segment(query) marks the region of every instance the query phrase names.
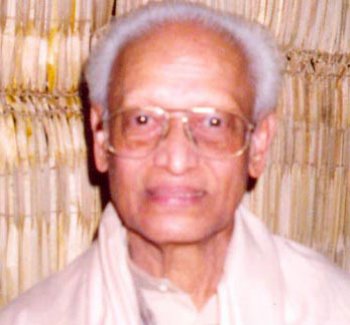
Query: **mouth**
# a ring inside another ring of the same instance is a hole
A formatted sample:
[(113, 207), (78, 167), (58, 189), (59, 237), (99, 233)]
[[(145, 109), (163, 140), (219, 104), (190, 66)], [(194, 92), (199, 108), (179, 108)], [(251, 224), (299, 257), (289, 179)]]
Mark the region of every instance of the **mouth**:
[(195, 188), (186, 186), (169, 186), (159, 186), (148, 188), (146, 191), (148, 198), (152, 201), (159, 204), (170, 205), (189, 205), (194, 204), (202, 200), (205, 196), (207, 194), (205, 190)]

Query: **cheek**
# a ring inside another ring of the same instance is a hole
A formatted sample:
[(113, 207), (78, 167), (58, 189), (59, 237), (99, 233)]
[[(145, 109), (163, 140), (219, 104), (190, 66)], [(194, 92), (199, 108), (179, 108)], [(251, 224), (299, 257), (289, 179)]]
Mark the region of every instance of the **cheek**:
[(132, 215), (136, 214), (141, 204), (139, 196), (142, 186), (142, 169), (136, 162), (115, 158), (110, 162), (109, 175), (109, 180), (111, 199), (120, 215), (125, 215), (126, 213)]
[(239, 201), (246, 189), (246, 187), (248, 176), (247, 158), (245, 156), (240, 159), (235, 158), (235, 160), (231, 162), (225, 162), (215, 168), (216, 171), (215, 176), (215, 180), (217, 183), (221, 197), (225, 199), (225, 201)]
[(221, 164), (220, 168), (216, 168), (215, 179), (217, 190), (213, 198), (216, 212), (224, 223), (231, 220), (238, 205), (239, 205), (246, 190), (248, 175), (246, 160), (243, 156), (241, 160), (237, 158), (233, 161)]

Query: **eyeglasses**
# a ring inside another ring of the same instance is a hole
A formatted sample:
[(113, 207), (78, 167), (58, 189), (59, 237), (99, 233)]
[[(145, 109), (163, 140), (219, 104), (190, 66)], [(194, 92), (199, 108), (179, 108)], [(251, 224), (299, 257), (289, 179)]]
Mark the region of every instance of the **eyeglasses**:
[(172, 119), (181, 119), (185, 134), (188, 139), (194, 146), (198, 153), (206, 157), (216, 159), (239, 156), (246, 150), (249, 145), (251, 135), (254, 130), (255, 126), (244, 117), (234, 113), (209, 107), (196, 107), (191, 109), (181, 110), (168, 110), (158, 107), (145, 107), (141, 108), (123, 108), (110, 115), (106, 122), (109, 128), (108, 134), (109, 134), (108, 152), (118, 156), (132, 158), (141, 158), (145, 157), (155, 150), (161, 141), (166, 138), (169, 131), (169, 121)]

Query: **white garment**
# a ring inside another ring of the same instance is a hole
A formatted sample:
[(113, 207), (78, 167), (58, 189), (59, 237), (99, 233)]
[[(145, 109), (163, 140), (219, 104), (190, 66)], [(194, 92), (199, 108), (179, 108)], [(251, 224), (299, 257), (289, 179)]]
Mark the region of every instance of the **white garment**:
[[(272, 235), (260, 221), (244, 208), (240, 206), (235, 217), (235, 228), (228, 252), (224, 273), (218, 288), (220, 325), (254, 325), (258, 324), (279, 325), (285, 324), (306, 325), (350, 325), (350, 275), (335, 267), (324, 258), (309, 249), (288, 240)], [(0, 312), (0, 325), (116, 325), (136, 325), (141, 324), (137, 295), (127, 261), (126, 232), (116, 215), (115, 211), (110, 204), (105, 210), (99, 233), (99, 238), (90, 249), (65, 269), (31, 289)], [(168, 317), (176, 317), (176, 310)]]
[(129, 261), (130, 268), (135, 284), (140, 296), (140, 307), (145, 309), (145, 314), (151, 314), (151, 318), (155, 324), (177, 325), (219, 325), (218, 304), (218, 298), (215, 293), (199, 311), (192, 300), (190, 295), (180, 289), (169, 280), (165, 278), (156, 278), (150, 275), (138, 267), (131, 261)]

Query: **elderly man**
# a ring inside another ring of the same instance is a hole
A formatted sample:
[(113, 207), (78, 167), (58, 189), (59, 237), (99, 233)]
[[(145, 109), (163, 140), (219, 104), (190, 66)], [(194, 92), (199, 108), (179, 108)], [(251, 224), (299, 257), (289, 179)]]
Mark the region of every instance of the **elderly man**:
[(87, 252), (64, 270), (28, 292), (4, 310), (0, 318), (0, 324), (199, 324), (270, 324), (350, 324), (350, 281), (347, 275), (310, 250), (290, 241), (274, 236), (248, 211), (240, 205), (249, 177), (257, 178), (262, 172), (275, 125), (274, 109), (280, 78), (278, 53), (269, 36), (260, 28), (236, 17), (216, 12), (201, 6), (181, 3), (166, 3), (149, 5), (113, 23), (107, 35), (92, 54), (87, 70), (92, 105), (91, 122), (94, 138), (94, 152), (97, 169), (109, 175), (111, 202), (104, 212), (97, 240)]

